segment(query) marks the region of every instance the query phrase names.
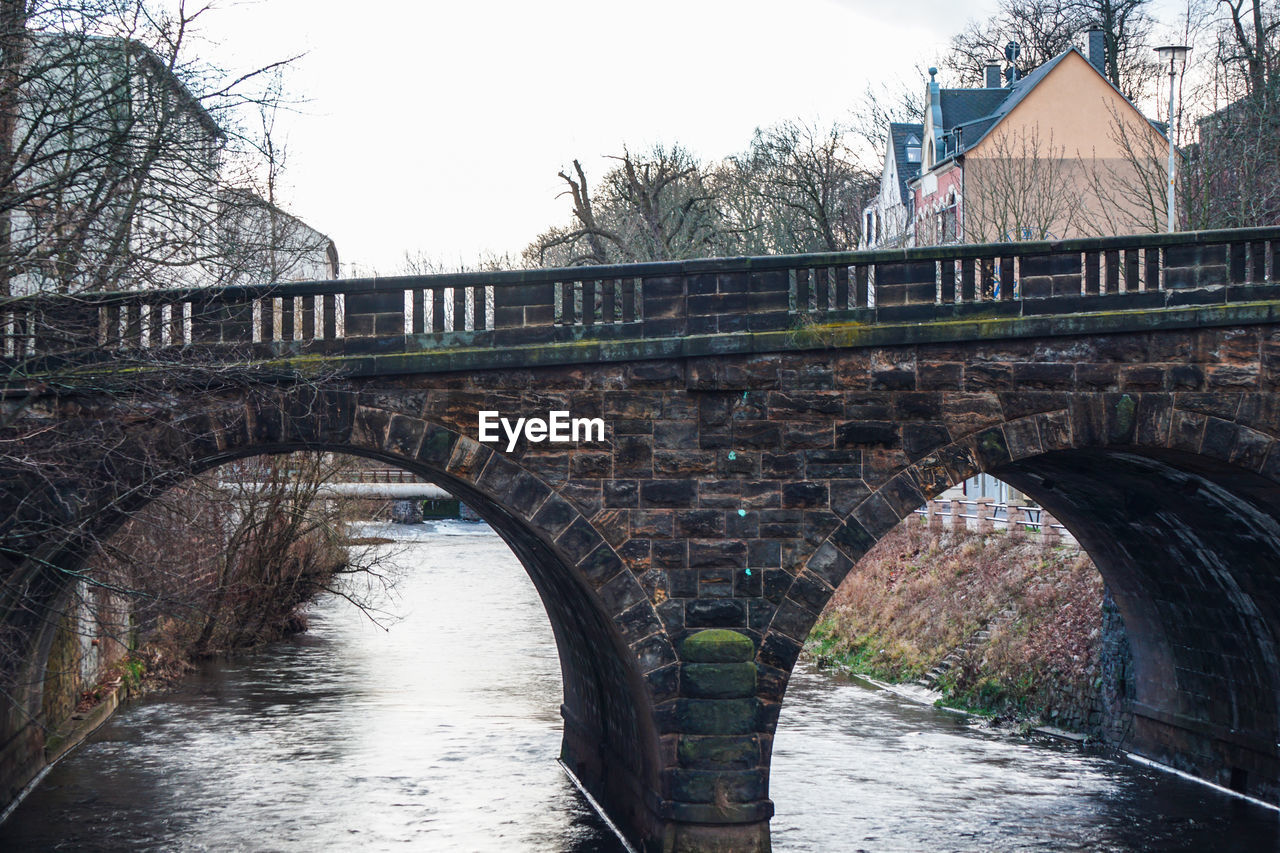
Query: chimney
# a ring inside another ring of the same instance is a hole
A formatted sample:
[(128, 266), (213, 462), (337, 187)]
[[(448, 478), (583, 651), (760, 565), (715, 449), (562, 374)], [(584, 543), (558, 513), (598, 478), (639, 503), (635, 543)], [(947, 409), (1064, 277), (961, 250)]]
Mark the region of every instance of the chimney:
[(1001, 69), (1000, 62), (995, 59), (988, 59), (985, 65), (985, 88), (1001, 88)]
[(1088, 60), (1100, 73), (1105, 75), (1105, 38), (1104, 33), (1099, 27), (1095, 26), (1087, 31), (1088, 43)]

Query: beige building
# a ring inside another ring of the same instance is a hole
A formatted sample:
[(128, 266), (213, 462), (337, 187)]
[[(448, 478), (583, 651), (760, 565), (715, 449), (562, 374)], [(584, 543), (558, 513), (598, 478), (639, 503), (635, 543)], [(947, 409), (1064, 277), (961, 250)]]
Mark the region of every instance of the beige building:
[[(903, 138), (919, 127), (919, 169), (905, 159), (906, 147), (891, 138), (886, 158), (886, 177), (880, 198), (867, 210), (873, 221), (908, 219), (908, 234), (895, 240), (900, 245), (1057, 239), (1161, 231), (1165, 209), (1167, 140), (1162, 127), (1146, 118), (1103, 76), (1102, 33), (1089, 32), (1089, 57), (1072, 47), (1022, 77), (1013, 66), (1002, 71), (999, 61), (988, 62), (984, 87), (949, 89), (939, 86), (932, 68), (925, 92), (923, 124), (894, 128)], [(894, 200), (884, 187), (905, 186), (900, 209), (891, 210)], [(865, 248), (886, 244), (872, 238)]]

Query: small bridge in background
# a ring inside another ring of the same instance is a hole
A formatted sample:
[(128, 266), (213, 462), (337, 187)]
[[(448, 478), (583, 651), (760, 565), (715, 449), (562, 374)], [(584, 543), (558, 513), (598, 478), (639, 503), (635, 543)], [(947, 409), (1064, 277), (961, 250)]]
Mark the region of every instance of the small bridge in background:
[[(41, 765), (40, 686), (53, 633), (86, 549), (154, 495), (194, 473), (252, 455), (302, 449), (355, 453), (404, 470), (466, 502), (506, 539), (539, 590), (559, 645), (564, 681), (562, 760), (644, 850), (766, 850), (769, 845), (769, 768), (774, 732), (790, 673), (812, 624), (839, 583), (876, 540), (953, 484), (986, 472), (1028, 494), (1086, 546), (1110, 587), (1132, 643), (1134, 678), (1125, 702), (1132, 721), (1116, 745), (1273, 803), (1280, 803), (1280, 228), (1240, 231), (584, 268), (9, 300), (0, 307), (0, 345), (15, 449), (34, 466), (57, 459), (58, 479), (17, 472), (0, 495), (0, 626), (24, 666), (4, 676), (15, 701), (0, 720), (0, 775), (8, 800)], [(513, 445), (480, 441), (478, 412), (539, 419), (556, 410), (606, 421), (605, 440), (563, 444), (528, 434)]]

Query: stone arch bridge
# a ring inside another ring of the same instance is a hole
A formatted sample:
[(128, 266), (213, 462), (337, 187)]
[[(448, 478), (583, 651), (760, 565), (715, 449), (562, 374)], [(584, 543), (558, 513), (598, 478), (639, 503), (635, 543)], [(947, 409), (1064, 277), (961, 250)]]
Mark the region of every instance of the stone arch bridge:
[[(90, 534), (108, 534), (128, 513), (180, 478), (239, 457), (308, 447), (350, 452), (405, 468), (467, 501), (501, 534), (524, 564), (548, 611), (564, 670), (564, 761), (644, 850), (763, 850), (768, 848), (770, 747), (790, 672), (816, 616), (858, 558), (924, 500), (981, 471), (1008, 481), (1049, 509), (1091, 552), (1123, 613), (1134, 655), (1133, 726), (1122, 747), (1276, 804), (1280, 795), (1280, 229), (416, 278), (337, 281), (272, 287), (11, 300), (2, 307), (10, 453), (62, 460), (59, 476), (22, 474), (5, 485), (0, 627), (13, 659), (0, 756), (9, 798), (41, 762), (40, 683), (57, 610)], [(482, 412), (551, 421), (553, 411), (605, 421), (604, 440), (552, 442), (554, 426), (481, 442)]]

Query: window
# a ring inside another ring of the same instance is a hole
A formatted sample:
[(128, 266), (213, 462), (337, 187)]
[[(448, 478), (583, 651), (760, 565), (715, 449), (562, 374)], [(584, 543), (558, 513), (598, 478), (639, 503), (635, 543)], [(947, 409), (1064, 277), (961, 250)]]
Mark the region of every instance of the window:
[(906, 161), (910, 163), (920, 163), (921, 157), (920, 140), (913, 135), (906, 140)]
[(959, 240), (958, 227), (958, 203), (954, 189), (948, 196), (946, 206), (941, 210), (939, 229), (940, 243), (955, 242)]

